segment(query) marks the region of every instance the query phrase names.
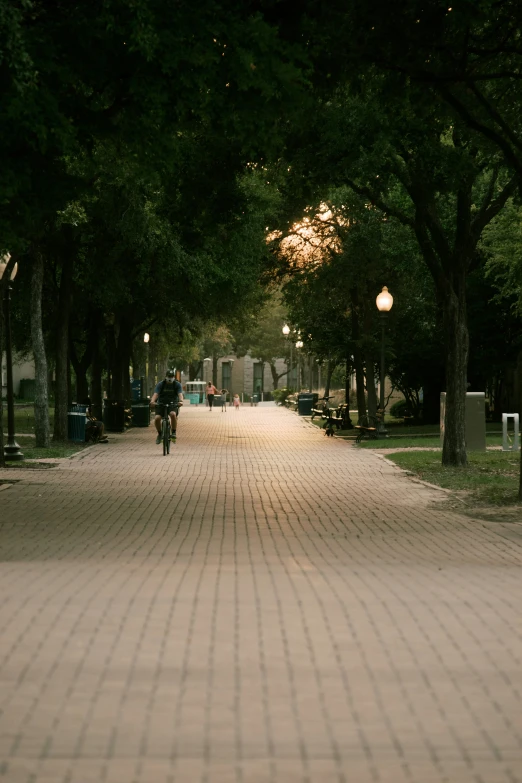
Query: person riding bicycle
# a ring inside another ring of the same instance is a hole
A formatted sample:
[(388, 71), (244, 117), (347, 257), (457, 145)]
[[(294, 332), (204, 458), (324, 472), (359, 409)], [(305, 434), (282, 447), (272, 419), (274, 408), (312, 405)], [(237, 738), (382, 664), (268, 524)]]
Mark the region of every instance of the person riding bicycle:
[(164, 411), (164, 406), (168, 405), (169, 414), (171, 425), (171, 441), (176, 442), (177, 418), (176, 412), (178, 406), (183, 404), (183, 396), (181, 383), (175, 379), (175, 374), (173, 370), (167, 370), (164, 380), (159, 382), (155, 388), (153, 395), (150, 401), (150, 406), (155, 405), (155, 417), (154, 421), (157, 432), (156, 445), (162, 443), (162, 418)]

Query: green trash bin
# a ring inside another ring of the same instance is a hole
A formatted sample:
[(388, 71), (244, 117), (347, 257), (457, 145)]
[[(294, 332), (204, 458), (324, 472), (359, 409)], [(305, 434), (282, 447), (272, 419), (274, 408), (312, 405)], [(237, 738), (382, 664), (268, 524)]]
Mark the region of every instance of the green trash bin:
[(125, 428), (125, 400), (109, 399), (104, 399), (103, 422), (106, 431), (117, 432), (123, 432)]
[(150, 402), (147, 398), (143, 398), (138, 401), (133, 402), (131, 406), (132, 412), (132, 425), (138, 427), (148, 427), (150, 424)]
[(68, 414), (68, 440), (75, 442), (85, 443), (86, 439), (86, 424), (87, 418), (86, 414), (87, 410), (87, 406), (83, 405), (73, 405), (69, 407)]
[(259, 402), (260, 396), (259, 394), (253, 394), (251, 398), (251, 406), (257, 406), (258, 402)]
[(298, 415), (303, 416), (311, 416), (314, 405), (314, 393), (299, 393), (298, 396), (298, 404), (297, 402)]

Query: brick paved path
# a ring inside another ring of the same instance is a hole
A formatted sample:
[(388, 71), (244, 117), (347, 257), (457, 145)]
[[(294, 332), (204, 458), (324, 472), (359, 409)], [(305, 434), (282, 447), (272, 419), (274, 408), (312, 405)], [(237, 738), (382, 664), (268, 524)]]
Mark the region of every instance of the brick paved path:
[(200, 407), (183, 410), (180, 441), (167, 459), (155, 445), (152, 429), (135, 429), (52, 470), (26, 472), (18, 484), (0, 492), (2, 559), (0, 569), (1, 686), (0, 691), (0, 779), (12, 783), (352, 783), (513, 783), (522, 779), (521, 525), (508, 527), (470, 520), (436, 507), (439, 493), (414, 483), (380, 457), (330, 438), (286, 410), (259, 407), (221, 413)]

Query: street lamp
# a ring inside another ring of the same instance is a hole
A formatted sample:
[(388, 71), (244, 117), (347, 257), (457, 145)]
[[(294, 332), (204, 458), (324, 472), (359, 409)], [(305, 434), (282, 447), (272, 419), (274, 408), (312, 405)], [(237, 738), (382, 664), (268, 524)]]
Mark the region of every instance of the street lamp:
[[(313, 374), (312, 353), (310, 349), (308, 365), (309, 363), (309, 392), (312, 393), (313, 391)], [(311, 334), (309, 334), (308, 338), (311, 343), (313, 339)]]
[(144, 341), (146, 352), (146, 389), (145, 396), (147, 397), (149, 393), (149, 345), (150, 337), (149, 333), (144, 333), (143, 341)]
[(230, 382), (229, 397), (229, 401), (231, 405), (233, 398), (232, 386), (233, 388), (232, 377), (234, 361), (232, 357), (230, 360), (229, 358), (230, 372)]
[[(291, 381), (291, 377), (293, 362), (293, 350), (292, 341), (290, 341), (290, 359), (288, 375), (288, 382), (287, 386), (290, 387)], [(287, 338), (291, 331), (289, 326), (286, 323), (282, 328), (283, 335)]]
[(384, 401), (385, 369), (385, 328), (388, 314), (393, 305), (393, 296), (388, 292), (388, 288), (384, 286), (381, 293), (376, 298), (377, 307), (380, 313), (381, 321), (381, 360), (380, 383), (380, 416), (378, 420), (377, 433), (378, 437), (387, 437), (387, 432), (384, 421), (385, 405)]
[[(300, 379), (300, 362), (298, 357), (297, 363), (296, 361), (297, 367), (297, 392), (300, 392)], [(300, 338), (300, 336), (298, 336), (298, 340), (296, 341), (295, 346), (298, 351), (303, 347), (303, 342)], [(299, 357), (299, 353), (298, 356)]]
[(207, 379), (208, 372), (207, 371), (208, 367), (208, 363), (212, 361), (210, 357), (206, 357), (208, 358), (204, 358), (203, 363), (204, 366), (203, 371), (203, 375), (204, 375), (203, 379), (206, 383)]
[[(6, 460), (17, 461), (22, 461), (24, 457), (15, 438), (14, 407), (13, 378), (12, 349), (10, 318), (10, 292), (11, 288), (10, 284), (15, 278), (18, 270), (16, 262), (11, 271), (9, 280), (5, 289), (4, 314), (6, 338), (6, 361), (7, 385), (8, 438), (4, 449), (4, 455)], [(6, 254), (0, 261), (0, 279), (2, 279), (8, 263), (10, 259), (10, 254)]]

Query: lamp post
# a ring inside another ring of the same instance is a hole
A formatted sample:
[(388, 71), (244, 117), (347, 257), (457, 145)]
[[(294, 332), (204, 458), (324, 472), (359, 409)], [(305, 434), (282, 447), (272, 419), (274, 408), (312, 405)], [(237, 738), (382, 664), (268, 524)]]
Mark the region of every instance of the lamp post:
[(377, 429), (377, 436), (384, 438), (388, 435), (384, 422), (385, 406), (385, 396), (384, 392), (385, 378), (385, 329), (388, 314), (393, 305), (393, 296), (388, 292), (388, 288), (384, 286), (381, 293), (376, 298), (377, 307), (380, 313), (381, 321), (381, 358), (380, 381), (380, 403), (379, 401), (380, 413)]
[[(11, 271), (10, 277), (5, 289), (4, 313), (6, 340), (6, 358), (7, 392), (8, 434), (7, 442), (4, 448), (4, 455), (6, 460), (17, 461), (22, 461), (24, 457), (15, 438), (14, 407), (13, 379), (12, 346), (10, 320), (10, 292), (11, 288), (10, 283), (15, 279), (17, 271), (17, 264), (15, 264)], [(8, 253), (0, 262), (0, 279), (2, 278), (10, 258)]]
[(208, 357), (203, 359), (203, 379), (206, 383), (208, 380), (207, 376), (208, 374), (208, 363), (211, 362), (211, 359), (212, 358)]
[(149, 345), (150, 337), (149, 333), (145, 333), (143, 339), (145, 345), (146, 353), (146, 388), (145, 397), (149, 396)]
[[(297, 354), (298, 358), (296, 363), (297, 365), (297, 392), (300, 392), (301, 388), (300, 387), (301, 385), (300, 380), (301, 382), (300, 375), (300, 366), (299, 353)], [(300, 338), (300, 336), (298, 336), (298, 340), (296, 341), (295, 346), (298, 352), (303, 346), (303, 342)]]
[[(290, 341), (290, 356), (288, 376), (288, 382), (287, 386), (290, 387), (291, 381), (291, 377), (293, 361), (293, 348), (292, 341)], [(286, 323), (282, 328), (282, 332), (284, 336), (288, 339), (291, 329)]]
[(229, 403), (232, 403), (233, 398), (233, 394), (232, 389), (233, 388), (232, 377), (234, 361), (235, 360), (231, 358), (230, 360), (229, 358), (230, 370), (230, 380), (229, 399)]
[[(312, 393), (313, 391), (313, 362), (311, 349), (308, 357), (309, 373), (309, 392)], [(313, 339), (311, 334), (309, 333), (308, 338), (311, 344)]]

